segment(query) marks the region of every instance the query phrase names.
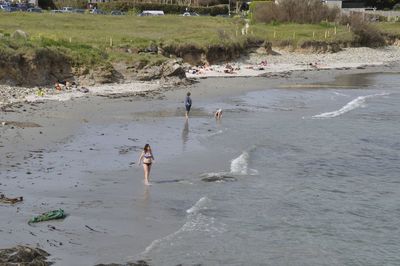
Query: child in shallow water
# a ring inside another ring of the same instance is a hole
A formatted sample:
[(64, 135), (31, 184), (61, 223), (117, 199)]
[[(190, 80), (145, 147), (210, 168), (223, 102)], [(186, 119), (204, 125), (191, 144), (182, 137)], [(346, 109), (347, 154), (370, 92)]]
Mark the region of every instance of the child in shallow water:
[(214, 115), (215, 118), (218, 119), (222, 118), (222, 109), (220, 108), (218, 109), (217, 109)]

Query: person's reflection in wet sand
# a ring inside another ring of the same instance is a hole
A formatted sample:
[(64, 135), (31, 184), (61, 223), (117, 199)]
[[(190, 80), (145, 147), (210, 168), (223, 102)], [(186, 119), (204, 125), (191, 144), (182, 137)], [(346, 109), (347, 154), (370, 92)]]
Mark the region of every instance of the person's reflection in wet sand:
[(143, 197), (141, 201), (140, 199), (140, 206), (146, 208), (148, 205), (149, 200), (150, 196), (149, 190), (149, 186), (144, 186), (144, 188)]
[(189, 124), (188, 119), (186, 119), (184, 125), (184, 127), (182, 131), (182, 138), (183, 146), (183, 150), (185, 150), (187, 141), (188, 141), (189, 137)]

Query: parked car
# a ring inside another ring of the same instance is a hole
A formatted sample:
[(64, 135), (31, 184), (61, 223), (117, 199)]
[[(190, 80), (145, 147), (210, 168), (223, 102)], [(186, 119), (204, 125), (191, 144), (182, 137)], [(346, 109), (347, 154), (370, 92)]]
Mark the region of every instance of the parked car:
[(38, 8), (29, 8), (28, 7), (27, 12), (42, 13), (42, 9), (37, 7)]
[(51, 10), (51, 13), (63, 13), (62, 10)]
[(106, 12), (100, 9), (94, 9), (89, 13), (94, 14), (98, 14), (103, 15), (108, 14)]
[(5, 7), (4, 9), (1, 9), (5, 12), (14, 12), (19, 11), (19, 9), (15, 7), (9, 6)]
[(29, 7), (25, 4), (17, 4), (15, 7), (18, 9), (16, 10), (23, 11), (27, 11), (27, 10)]
[(84, 14), (86, 10), (84, 9), (73, 9), (72, 11), (73, 13)]
[(164, 12), (163, 11), (155, 10), (144, 10), (143, 12), (138, 15), (141, 16), (163, 16), (164, 14)]
[(110, 14), (116, 16), (124, 15), (125, 14), (121, 11), (117, 10), (113, 10), (113, 12), (112, 10)]
[(72, 13), (73, 10), (75, 10), (71, 7), (63, 7), (61, 10), (62, 13)]
[(11, 6), (7, 3), (2, 3), (0, 6), (0, 10), (3, 10)]
[(195, 12), (186, 12), (181, 15), (183, 16), (199, 16), (199, 14)]

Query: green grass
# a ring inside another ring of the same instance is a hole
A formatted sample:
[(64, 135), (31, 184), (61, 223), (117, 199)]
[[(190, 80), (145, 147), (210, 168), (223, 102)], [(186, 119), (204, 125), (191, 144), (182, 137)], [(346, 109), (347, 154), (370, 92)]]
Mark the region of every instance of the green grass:
[(400, 36), (400, 22), (384, 22), (376, 24), (376, 27), (381, 31), (391, 34), (395, 35)]
[[(346, 42), (353, 40), (353, 35), (346, 27), (323, 23), (317, 25), (301, 24), (259, 24), (251, 25), (246, 36), (241, 35), (243, 21), (238, 18), (231, 19), (205, 16), (195, 17), (186, 17), (169, 15), (157, 17), (140, 17), (132, 15), (118, 16), (82, 14), (22, 13), (0, 13), (0, 33), (8, 36), (18, 29), (25, 31), (29, 34), (29, 41), (20, 41), (12, 40), (8, 37), (0, 39), (0, 52), (9, 51), (13, 49), (18, 52), (45, 48), (57, 50), (69, 56), (78, 64), (97, 64), (102, 62), (123, 61), (139, 61), (156, 64), (166, 59), (159, 55), (137, 54), (137, 52), (153, 43), (174, 47), (189, 45), (205, 49), (212, 45), (241, 46), (249, 39), (268, 40), (274, 44), (278, 44), (283, 41), (299, 45), (303, 42), (312, 40), (333, 42), (338, 41)], [(382, 23), (378, 25), (383, 31), (399, 33), (399, 23)], [(134, 53), (126, 53), (129, 48)]]
[(100, 48), (109, 47), (111, 39), (114, 46), (146, 47), (151, 41), (160, 42), (167, 42), (173, 40), (180, 43), (195, 43), (200, 46), (204, 46), (210, 43), (218, 43), (218, 29), (224, 29), (227, 31), (234, 32), (235, 24), (233, 20), (210, 17), (190, 17), (174, 16), (152, 17), (124, 16), (106, 16), (83, 14), (54, 14), (46, 13), (42, 14), (12, 13), (10, 14), (0, 13), (0, 31), (12, 33), (14, 30), (20, 29), (30, 34), (32, 38), (46, 37), (55, 40), (65, 40), (89, 45)]
[(282, 41), (290, 41), (296, 44), (300, 44), (306, 41), (329, 41), (327, 42), (341, 41), (345, 42), (348, 41), (352, 41), (353, 35), (346, 27), (342, 26), (336, 26), (332, 24), (320, 23), (322, 24), (276, 24), (259, 24), (253, 25), (250, 29), (256, 37), (261, 38), (267, 39), (273, 43), (278, 43)]

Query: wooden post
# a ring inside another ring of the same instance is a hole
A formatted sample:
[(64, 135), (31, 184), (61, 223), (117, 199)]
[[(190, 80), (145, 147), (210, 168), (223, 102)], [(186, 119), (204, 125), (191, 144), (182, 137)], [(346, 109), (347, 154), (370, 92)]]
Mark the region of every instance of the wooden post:
[(313, 39), (315, 39), (315, 31), (313, 31)]
[(325, 29), (325, 40), (327, 37), (327, 31)]
[(338, 34), (337, 33), (337, 29), (335, 25), (334, 30), (334, 35)]
[(275, 40), (276, 36), (276, 31), (274, 29), (274, 33), (273, 37)]
[(72, 39), (73, 38), (69, 37), (69, 42), (72, 43)]
[(110, 47), (114, 46), (113, 45), (113, 41), (111, 36), (110, 38)]

